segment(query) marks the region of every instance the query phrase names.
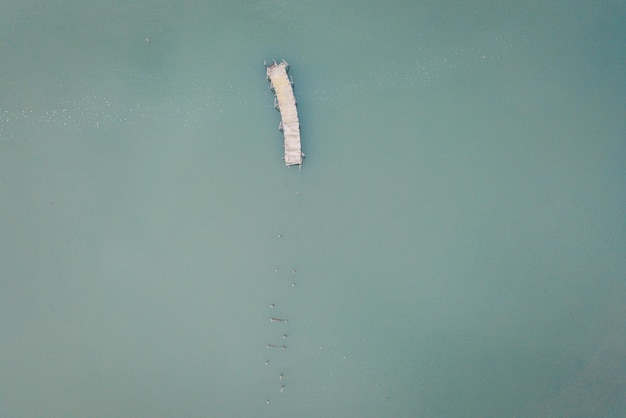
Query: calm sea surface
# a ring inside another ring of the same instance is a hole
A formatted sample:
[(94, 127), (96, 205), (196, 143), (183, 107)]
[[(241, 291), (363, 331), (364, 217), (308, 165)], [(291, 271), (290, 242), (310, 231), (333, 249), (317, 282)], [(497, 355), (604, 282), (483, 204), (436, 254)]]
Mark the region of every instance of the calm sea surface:
[[(625, 1), (319, 1), (258, 0), (242, 1), (4, 1), (0, 5), (0, 417), (620, 417), (626, 415), (626, 122), (624, 100), (626, 96)], [(262, 63), (285, 58), (291, 64), (306, 156), (302, 170), (283, 166), (281, 133)]]

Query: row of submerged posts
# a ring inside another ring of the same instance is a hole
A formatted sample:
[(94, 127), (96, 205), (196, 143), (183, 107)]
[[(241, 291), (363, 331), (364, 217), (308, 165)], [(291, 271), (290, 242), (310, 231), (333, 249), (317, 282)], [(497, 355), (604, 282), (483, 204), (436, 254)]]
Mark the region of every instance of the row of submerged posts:
[[(277, 234), (272, 238), (277, 248), (276, 254), (282, 255), (275, 260), (273, 268), (272, 281), (276, 286), (277, 292), (271, 296), (271, 299), (265, 301), (265, 310), (270, 329), (269, 337), (265, 345), (265, 364), (273, 382), (272, 388), (265, 401), (269, 406), (275, 394), (282, 396), (287, 390), (286, 388), (291, 377), (289, 371), (289, 360), (293, 360), (293, 354), (289, 354), (288, 346), (291, 339), (290, 333), (291, 321), (290, 314), (285, 307), (299, 305), (292, 300), (287, 302), (286, 298), (293, 299), (302, 297), (302, 293), (297, 291), (303, 278), (301, 274), (291, 262), (292, 251), (287, 251), (287, 247), (293, 250), (299, 245), (300, 240), (297, 231), (293, 230)], [(300, 214), (300, 190), (295, 189), (295, 201), (290, 198), (288, 200), (288, 211), (296, 214)], [(290, 194), (294, 191), (285, 183), (285, 191)], [(296, 315), (295, 321), (297, 325), (298, 319)]]
[(279, 64), (274, 60), (270, 66), (265, 63), (267, 79), (270, 83), (270, 87), (275, 96), (274, 99), (274, 107), (281, 113), (281, 120), (279, 124), (279, 130), (283, 131), (284, 139), (284, 161), (287, 166), (297, 165), (301, 168), (304, 155), (302, 151), (300, 133), (300, 127), (295, 96), (293, 90), (293, 80), (288, 76), (289, 64), (283, 59)]

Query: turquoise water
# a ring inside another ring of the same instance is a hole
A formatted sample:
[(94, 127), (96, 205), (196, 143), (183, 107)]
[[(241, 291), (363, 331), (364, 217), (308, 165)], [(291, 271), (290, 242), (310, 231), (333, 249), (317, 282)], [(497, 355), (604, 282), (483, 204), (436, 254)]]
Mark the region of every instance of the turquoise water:
[[(624, 416), (626, 249), (624, 26), (626, 7), (622, 1), (412, 2), (249, 1), (245, 2), (87, 1), (30, 1), (0, 3), (0, 416), (83, 417), (518, 417), (615, 417)], [(302, 171), (282, 165), (282, 139), (262, 63), (273, 58), (289, 60), (299, 106), (305, 159)]]

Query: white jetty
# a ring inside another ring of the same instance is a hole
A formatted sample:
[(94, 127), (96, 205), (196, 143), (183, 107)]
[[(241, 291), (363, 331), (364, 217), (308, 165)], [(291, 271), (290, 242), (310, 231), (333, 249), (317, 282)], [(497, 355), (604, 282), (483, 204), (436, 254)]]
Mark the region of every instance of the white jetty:
[(296, 104), (296, 100), (293, 91), (293, 82), (289, 78), (288, 74), (289, 64), (283, 59), (279, 64), (274, 61), (272, 65), (266, 66), (267, 75), (267, 79), (271, 84), (271, 89), (275, 95), (274, 102), (274, 107), (280, 111), (281, 117), (279, 128), (284, 134), (284, 161), (287, 166), (298, 165), (301, 167), (304, 155), (301, 149), (300, 128)]

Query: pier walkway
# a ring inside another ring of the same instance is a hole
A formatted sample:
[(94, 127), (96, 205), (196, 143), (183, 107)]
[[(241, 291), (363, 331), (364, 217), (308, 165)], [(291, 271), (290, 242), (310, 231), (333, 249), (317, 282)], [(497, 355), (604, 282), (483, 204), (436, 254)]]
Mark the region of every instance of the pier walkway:
[(304, 155), (301, 148), (300, 128), (295, 97), (293, 91), (292, 82), (287, 74), (289, 67), (288, 63), (284, 59), (279, 63), (274, 63), (266, 67), (267, 73), (267, 79), (271, 84), (271, 88), (275, 95), (274, 103), (274, 107), (280, 111), (281, 117), (279, 128), (284, 133), (284, 161), (287, 166), (296, 165), (301, 166)]

